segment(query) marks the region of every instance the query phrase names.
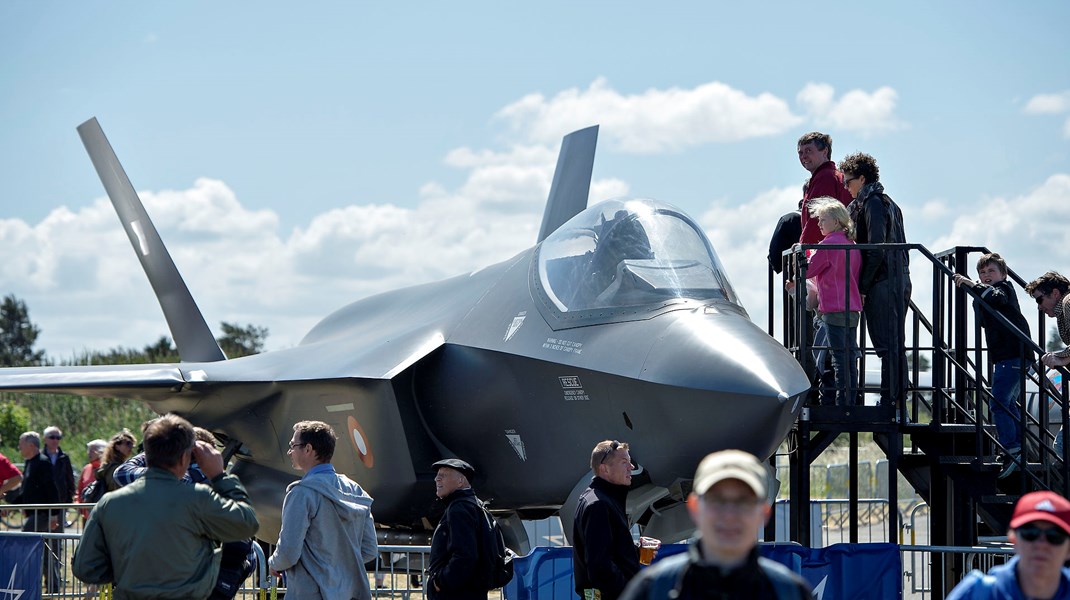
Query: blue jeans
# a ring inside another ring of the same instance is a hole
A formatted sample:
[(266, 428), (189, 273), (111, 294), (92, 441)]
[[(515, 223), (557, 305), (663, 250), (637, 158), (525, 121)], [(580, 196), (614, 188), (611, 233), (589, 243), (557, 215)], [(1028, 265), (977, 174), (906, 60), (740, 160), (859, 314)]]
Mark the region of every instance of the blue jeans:
[[(842, 406), (851, 406), (856, 404), (858, 380), (858, 369), (856, 359), (858, 351), (856, 343), (857, 333), (857, 315), (852, 319), (845, 321), (855, 323), (851, 325), (833, 324), (826, 319), (824, 325), (834, 372), (836, 396), (836, 404)], [(846, 313), (837, 313), (841, 315)]]
[(1007, 450), (1021, 449), (1021, 435), (1019, 402), (1024, 402), (1024, 397), (1020, 383), (1020, 359), (1010, 359), (994, 363), (992, 379), (992, 392), (993, 400), (990, 406), (991, 416), (996, 428), (998, 442)]
[(831, 406), (835, 404), (836, 387), (834, 377), (834, 369), (832, 365), (828, 345), (827, 328), (819, 313), (813, 320), (814, 327), (813, 342), (816, 377), (812, 382), (815, 388), (819, 390), (819, 404)]

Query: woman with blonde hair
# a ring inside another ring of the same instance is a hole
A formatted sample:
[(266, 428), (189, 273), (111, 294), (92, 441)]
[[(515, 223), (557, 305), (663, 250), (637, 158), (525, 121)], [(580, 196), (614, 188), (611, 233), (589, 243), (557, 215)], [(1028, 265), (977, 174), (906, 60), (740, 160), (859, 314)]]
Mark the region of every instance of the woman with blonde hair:
[[(857, 326), (863, 301), (858, 290), (858, 281), (862, 260), (858, 249), (826, 249), (818, 248), (810, 258), (806, 273), (808, 279), (815, 280), (818, 292), (818, 313), (827, 334), (827, 342), (832, 358), (836, 390), (834, 402), (842, 407), (856, 404), (858, 373), (855, 357), (857, 353)], [(811, 201), (808, 206), (811, 216), (817, 219), (818, 227), (824, 236), (819, 245), (854, 245), (854, 224), (845, 206), (833, 197), (822, 197)]]
[(132, 455), (136, 440), (132, 433), (126, 429), (122, 431), (112, 436), (104, 452), (103, 464), (97, 471), (97, 478), (105, 482), (108, 493), (120, 487), (113, 477), (114, 470)]

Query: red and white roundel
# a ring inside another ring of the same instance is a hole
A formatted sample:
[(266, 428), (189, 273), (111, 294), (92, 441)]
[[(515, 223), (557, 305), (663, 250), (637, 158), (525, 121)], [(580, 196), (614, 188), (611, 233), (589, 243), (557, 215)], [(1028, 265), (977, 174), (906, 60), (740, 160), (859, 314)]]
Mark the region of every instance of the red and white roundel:
[(374, 458), (373, 453), (367, 441), (367, 437), (359, 422), (352, 416), (348, 416), (348, 420), (349, 438), (354, 447), (361, 462), (368, 468), (372, 468), (374, 464)]

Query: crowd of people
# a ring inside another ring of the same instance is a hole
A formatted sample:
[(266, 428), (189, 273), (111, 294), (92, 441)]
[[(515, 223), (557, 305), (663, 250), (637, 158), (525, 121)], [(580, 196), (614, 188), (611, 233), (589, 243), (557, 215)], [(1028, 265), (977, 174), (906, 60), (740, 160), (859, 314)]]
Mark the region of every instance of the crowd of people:
[[(771, 238), (768, 259), (777, 274), (787, 268), (785, 288), (812, 313), (813, 326), (801, 326), (800, 347), (815, 349), (801, 358), (813, 383), (811, 405), (859, 405), (857, 325), (863, 313), (872, 347), (881, 363), (879, 404), (902, 406), (908, 387), (905, 347), (907, 310), (912, 292), (902, 211), (884, 189), (875, 158), (862, 152), (848, 155), (837, 165), (832, 159), (832, 138), (826, 134), (812, 131), (798, 139), (799, 163), (810, 173), (797, 210), (781, 217)], [(1030, 368), (1035, 356), (1023, 342), (1031, 337), (1028, 322), (1020, 307), (1005, 261), (997, 252), (983, 255), (976, 264), (978, 280), (957, 274), (952, 278), (956, 286), (972, 288), (979, 305), (980, 322), (985, 331), (992, 370), (990, 408), (1000, 448), (1001, 478), (1008, 476), (1021, 466), (1022, 433), (1019, 414), (1025, 395), (1020, 371)], [(1062, 343), (1070, 344), (1066, 277), (1051, 270), (1027, 285), (1024, 291), (1036, 299), (1040, 311), (1056, 319)], [(1041, 362), (1048, 367), (1070, 365), (1070, 348), (1042, 355)], [(862, 251), (851, 248), (855, 243), (869, 245)], [(1062, 433), (1054, 443), (1061, 454)], [(785, 262), (785, 250), (795, 250)], [(797, 281), (805, 273), (807, 286)]]

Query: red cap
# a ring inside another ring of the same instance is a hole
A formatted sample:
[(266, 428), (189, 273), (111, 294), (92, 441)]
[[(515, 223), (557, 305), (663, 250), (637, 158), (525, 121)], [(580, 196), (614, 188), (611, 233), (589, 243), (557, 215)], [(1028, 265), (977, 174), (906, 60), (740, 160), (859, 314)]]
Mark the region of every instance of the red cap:
[(1034, 521), (1044, 521), (1054, 524), (1070, 535), (1070, 501), (1053, 492), (1047, 491), (1031, 492), (1022, 496), (1016, 505), (1010, 526), (1013, 529)]

